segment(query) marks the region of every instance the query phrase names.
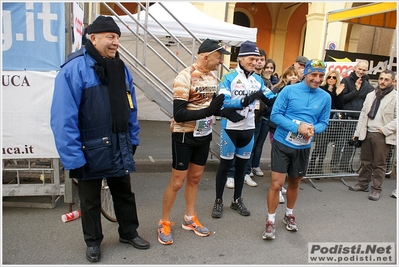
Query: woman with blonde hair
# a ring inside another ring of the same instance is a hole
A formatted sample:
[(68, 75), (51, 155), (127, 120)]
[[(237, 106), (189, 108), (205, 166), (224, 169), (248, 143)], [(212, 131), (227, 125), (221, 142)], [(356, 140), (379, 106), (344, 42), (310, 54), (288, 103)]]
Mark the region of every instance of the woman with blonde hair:
[(284, 70), (284, 71), (280, 78), (279, 82), (273, 86), (272, 90), (274, 93), (278, 93), (286, 86), (292, 84), (294, 84), (301, 81), (299, 79), (300, 75), (298, 71), (294, 66), (291, 66)]
[[(330, 121), (328, 128), (323, 133), (319, 134), (314, 137), (315, 147), (311, 155), (311, 160), (310, 158), (307, 174), (312, 174), (319, 175), (323, 174), (323, 162), (325, 158), (327, 150), (328, 143), (333, 141), (338, 135), (338, 128), (335, 121)], [(345, 85), (340, 83), (340, 73), (336, 70), (331, 70), (326, 73), (323, 83), (319, 87), (329, 93), (331, 97), (332, 102), (331, 107), (332, 110), (338, 110), (343, 108), (342, 95)], [(335, 112), (331, 112), (330, 119), (334, 117)]]

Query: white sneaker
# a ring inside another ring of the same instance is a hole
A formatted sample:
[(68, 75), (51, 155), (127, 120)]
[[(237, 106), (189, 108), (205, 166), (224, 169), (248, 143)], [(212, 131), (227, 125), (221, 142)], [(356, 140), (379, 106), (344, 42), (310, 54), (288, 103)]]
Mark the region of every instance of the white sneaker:
[(264, 175), (264, 174), (260, 168), (261, 167), (254, 167), (256, 168), (252, 168), (252, 173), (253, 173), (258, 176), (263, 177)]
[(288, 191), (283, 187), (282, 186), (281, 190), (280, 190), (283, 195), (286, 195), (286, 191)]
[(250, 186), (252, 187), (256, 187), (257, 185), (258, 184), (254, 181), (252, 179), (249, 174), (245, 174), (244, 183), (245, 183)]
[(255, 175), (252, 173), (252, 170), (250, 174), (249, 173), (250, 177), (252, 177)]
[(390, 197), (397, 198), (397, 189), (396, 189), (392, 191), (391, 195), (392, 196)]
[(279, 192), (279, 203), (281, 204), (285, 203), (285, 200), (281, 190)]
[(229, 177), (227, 178), (226, 187), (232, 189), (234, 188), (234, 178)]

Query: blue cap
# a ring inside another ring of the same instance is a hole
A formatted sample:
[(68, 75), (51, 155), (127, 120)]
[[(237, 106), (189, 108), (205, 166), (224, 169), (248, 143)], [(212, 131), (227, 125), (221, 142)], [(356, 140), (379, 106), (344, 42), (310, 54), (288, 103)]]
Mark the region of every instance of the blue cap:
[(249, 56), (260, 56), (259, 50), (256, 44), (256, 43), (253, 42), (248, 40), (242, 43), (239, 52), (238, 57)]

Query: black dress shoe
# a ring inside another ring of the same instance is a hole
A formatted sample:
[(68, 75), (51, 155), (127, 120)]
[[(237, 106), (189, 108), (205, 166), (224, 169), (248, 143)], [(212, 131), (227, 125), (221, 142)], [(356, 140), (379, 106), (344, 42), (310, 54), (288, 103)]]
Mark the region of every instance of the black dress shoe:
[(150, 243), (144, 239), (139, 236), (136, 237), (131, 239), (125, 239), (121, 238), (118, 240), (122, 243), (127, 243), (132, 245), (136, 248), (141, 249), (148, 249), (150, 247)]
[(86, 252), (86, 257), (88, 261), (93, 262), (97, 262), (99, 261), (101, 257), (101, 253), (100, 248), (99, 246), (94, 246), (90, 247), (87, 247)]

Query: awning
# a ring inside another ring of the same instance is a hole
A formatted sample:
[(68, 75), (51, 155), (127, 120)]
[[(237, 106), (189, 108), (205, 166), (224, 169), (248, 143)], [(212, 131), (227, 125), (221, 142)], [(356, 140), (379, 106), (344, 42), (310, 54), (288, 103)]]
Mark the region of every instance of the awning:
[(382, 27), (387, 28), (396, 29), (396, 18), (397, 2), (381, 2), (379, 3), (374, 3), (348, 9), (341, 10), (337, 11), (332, 11), (327, 14), (327, 23), (336, 22), (342, 22), (365, 25), (377, 27)]

